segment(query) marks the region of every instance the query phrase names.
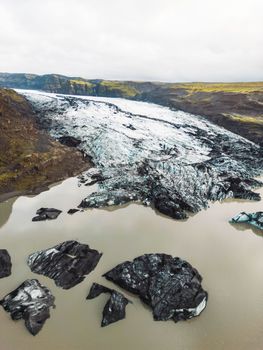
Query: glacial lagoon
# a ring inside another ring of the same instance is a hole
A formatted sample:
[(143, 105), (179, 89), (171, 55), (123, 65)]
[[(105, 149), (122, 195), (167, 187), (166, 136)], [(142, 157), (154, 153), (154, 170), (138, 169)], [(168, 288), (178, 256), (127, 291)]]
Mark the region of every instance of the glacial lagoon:
[[(136, 204), (132, 204), (108, 210), (102, 209), (91, 209), (71, 215), (67, 214), (68, 209), (76, 207), (84, 197), (96, 190), (96, 185), (89, 187), (84, 186), (78, 187), (78, 178), (71, 178), (34, 197), (19, 197), (0, 204), (0, 226), (1, 248), (7, 248), (12, 258), (13, 266), (11, 277), (0, 280), (0, 292), (1, 298), (14, 289), (27, 278), (36, 278), (50, 289), (55, 297), (56, 309), (51, 309), (51, 318), (47, 320), (41, 332), (35, 338), (28, 333), (22, 321), (12, 321), (9, 316), (1, 307), (0, 311), (1, 327), (1, 349), (6, 350), (50, 349), (75, 350), (94, 349), (98, 350), (111, 349), (143, 349), (212, 350), (261, 350), (263, 342), (262, 326), (263, 322), (263, 262), (262, 258), (263, 238), (258, 231), (245, 226), (232, 225), (227, 221), (240, 211), (252, 212), (262, 210), (262, 201), (258, 202), (228, 199), (221, 202), (212, 203), (208, 209), (191, 216), (186, 221), (176, 221), (157, 213), (151, 208)], [(122, 290), (100, 276), (117, 264), (126, 260), (131, 260), (143, 253), (165, 253), (183, 258), (197, 268), (203, 278), (203, 286), (209, 293), (208, 305), (200, 316), (185, 322), (157, 322), (153, 320), (151, 312), (140, 300), (129, 293), (121, 291), (134, 302), (126, 307), (126, 319), (104, 328), (100, 327), (102, 312), (107, 296), (101, 296), (93, 300), (85, 300), (93, 281), (120, 291)], [(80, 284), (69, 290), (63, 290), (55, 286), (53, 281), (43, 276), (32, 273), (26, 263), (27, 256), (35, 251), (50, 247), (63, 241), (72, 239), (87, 244), (104, 253), (96, 269)], [(35, 222), (31, 221), (37, 209), (45, 206), (59, 208), (64, 212), (54, 221)], [(255, 192), (263, 194), (263, 188)]]

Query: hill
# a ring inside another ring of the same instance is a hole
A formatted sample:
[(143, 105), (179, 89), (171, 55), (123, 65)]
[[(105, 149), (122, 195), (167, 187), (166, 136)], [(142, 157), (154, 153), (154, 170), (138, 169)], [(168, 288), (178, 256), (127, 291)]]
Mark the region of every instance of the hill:
[(65, 146), (53, 140), (47, 133), (40, 131), (37, 124), (31, 107), (25, 98), (11, 90), (4, 89), (0, 89), (0, 128), (1, 132), (0, 143), (0, 201), (14, 195), (35, 193), (51, 184), (55, 182), (76, 174), (82, 170), (87, 168), (89, 164), (83, 159), (82, 153), (76, 150)]

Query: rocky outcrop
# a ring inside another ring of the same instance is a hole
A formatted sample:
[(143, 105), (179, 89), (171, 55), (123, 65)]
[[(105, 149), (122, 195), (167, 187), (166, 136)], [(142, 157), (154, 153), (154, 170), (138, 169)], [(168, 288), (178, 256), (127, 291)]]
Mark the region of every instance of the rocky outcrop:
[(125, 299), (124, 295), (112, 289), (110, 289), (106, 287), (96, 283), (93, 283), (93, 284), (88, 295), (86, 299), (93, 299), (100, 295), (102, 293), (109, 293), (110, 297), (106, 303), (105, 306), (103, 310), (103, 318), (101, 324), (102, 327), (106, 326), (112, 323), (116, 322), (125, 318), (126, 314), (125, 310), (127, 305), (130, 301), (126, 298)]
[(95, 168), (92, 168), (78, 176), (80, 185), (83, 184), (86, 186), (90, 186), (96, 183), (100, 183), (104, 181), (105, 179), (102, 174), (102, 173), (99, 169)]
[(59, 142), (69, 147), (77, 147), (81, 142), (81, 141), (74, 137), (68, 136), (63, 136), (59, 138)]
[(91, 166), (87, 159), (84, 159), (82, 153), (76, 149), (67, 147), (52, 139), (47, 133), (40, 129), (31, 106), (24, 97), (12, 90), (0, 89), (0, 201), (4, 200), (11, 197), (23, 194), (33, 194), (38, 193), (42, 190), (47, 189), (50, 184), (78, 174), (82, 171), (87, 169)]
[(261, 230), (263, 230), (263, 212), (259, 212), (251, 213), (241, 212), (241, 213), (233, 217), (230, 222), (236, 224), (236, 223), (247, 224), (251, 225)]
[[(261, 185), (259, 181), (253, 180), (253, 177), (261, 174), (263, 170), (263, 150), (258, 145), (214, 125), (200, 117), (152, 104), (117, 99), (105, 100), (98, 98), (94, 101), (90, 98), (79, 98), (72, 96), (59, 96), (41, 93), (34, 93), (25, 91), (24, 94), (34, 107), (39, 119), (39, 123), (43, 122), (52, 136), (58, 139), (65, 134), (82, 141), (78, 147), (86, 154), (91, 156), (96, 168), (81, 177), (80, 181), (87, 185), (98, 183), (98, 190), (91, 194), (80, 203), (81, 208), (95, 208), (123, 204), (134, 201), (153, 206), (162, 213), (177, 219), (186, 219), (188, 211), (195, 213), (208, 206), (209, 201), (221, 200), (230, 197), (259, 200), (259, 195), (251, 190)], [(126, 127), (127, 124), (133, 126), (132, 130)]]
[(181, 320), (185, 320), (197, 316), (203, 311), (206, 306), (208, 295), (203, 289), (201, 285), (202, 279), (197, 270), (192, 267), (189, 263), (178, 258), (173, 258), (172, 256), (164, 254), (145, 254), (131, 261), (127, 261), (118, 265), (104, 275), (109, 280), (115, 283), (126, 290), (139, 296), (142, 301), (152, 308), (154, 320), (160, 320), (165, 321), (170, 319), (176, 322)]
[(35, 279), (29, 279), (24, 282), (17, 288), (13, 291), (4, 297), (0, 302), (3, 307), (11, 316), (12, 320), (17, 320), (24, 319), (25, 325), (28, 330), (32, 335), (36, 335), (42, 328), (45, 322), (50, 316), (50, 308), (55, 307), (54, 302), (55, 299), (48, 288), (39, 283), (39, 281)]
[(0, 278), (2, 278), (7, 277), (11, 275), (11, 271), (12, 267), (11, 258), (7, 250), (5, 249), (0, 249)]
[(36, 216), (32, 218), (32, 221), (38, 221), (53, 220), (57, 218), (62, 212), (63, 211), (53, 208), (41, 208), (37, 210), (36, 214), (37, 214)]
[(88, 274), (95, 269), (102, 255), (96, 250), (91, 249), (88, 245), (80, 243), (76, 241), (66, 241), (51, 248), (34, 253), (29, 256), (27, 262), (32, 272), (44, 275), (54, 280), (56, 285), (65, 289), (71, 288), (83, 281)]

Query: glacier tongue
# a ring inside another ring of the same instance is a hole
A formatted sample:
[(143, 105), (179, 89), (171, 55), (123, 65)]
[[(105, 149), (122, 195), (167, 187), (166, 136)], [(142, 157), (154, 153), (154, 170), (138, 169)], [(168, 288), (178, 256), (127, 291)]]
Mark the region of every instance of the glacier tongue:
[[(78, 147), (91, 157), (97, 169), (98, 191), (83, 199), (80, 207), (98, 207), (121, 204), (133, 201), (139, 201), (145, 204), (151, 204), (162, 213), (178, 219), (186, 218), (185, 211), (196, 212), (208, 206), (208, 200), (219, 200), (229, 197), (233, 197), (260, 200), (259, 195), (250, 190), (261, 184), (252, 178), (261, 174), (263, 169), (263, 155), (262, 148), (243, 138), (211, 123), (201, 117), (149, 103), (110, 98), (69, 96), (33, 91), (17, 90), (27, 98), (32, 105), (41, 124), (57, 139), (63, 136), (71, 136), (81, 141)], [(89, 171), (82, 175), (82, 181), (89, 183), (92, 176)]]

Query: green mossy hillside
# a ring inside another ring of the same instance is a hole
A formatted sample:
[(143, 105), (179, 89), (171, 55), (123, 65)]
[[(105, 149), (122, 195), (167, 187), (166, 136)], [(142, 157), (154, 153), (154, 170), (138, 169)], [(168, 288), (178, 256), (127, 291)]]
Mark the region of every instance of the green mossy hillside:
[(140, 93), (137, 89), (132, 86), (131, 86), (124, 82), (114, 81), (108, 81), (104, 80), (99, 83), (97, 89), (97, 94), (100, 96), (107, 96), (116, 97), (133, 98)]
[(3, 195), (9, 193), (31, 193), (40, 188), (67, 177), (71, 176), (88, 167), (88, 164), (84, 161), (80, 152), (71, 149), (53, 140), (45, 133), (39, 130), (32, 110), (26, 99), (12, 90), (0, 89), (0, 200), (4, 198)]

